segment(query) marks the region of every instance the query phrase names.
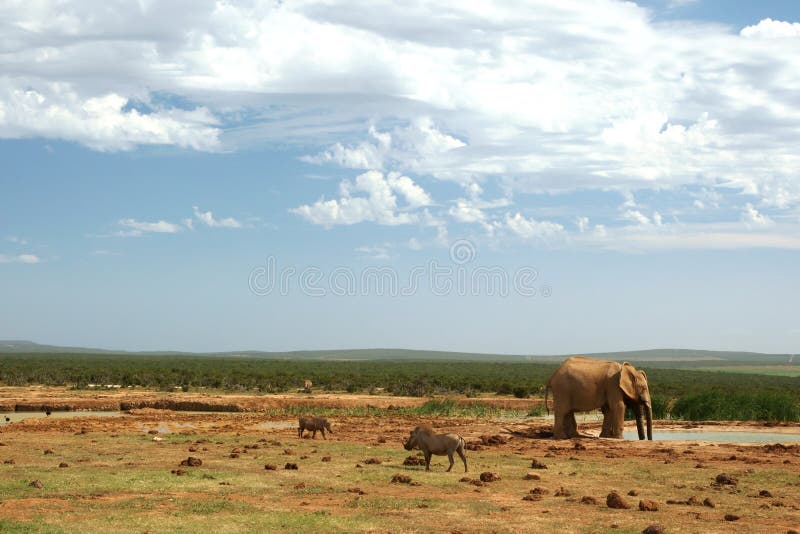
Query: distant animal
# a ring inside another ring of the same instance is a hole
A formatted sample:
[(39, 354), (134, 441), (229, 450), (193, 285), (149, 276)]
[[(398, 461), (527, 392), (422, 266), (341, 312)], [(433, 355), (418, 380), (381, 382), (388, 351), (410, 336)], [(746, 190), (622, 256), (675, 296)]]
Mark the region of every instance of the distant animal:
[(451, 471), (454, 464), (453, 452), (457, 452), (464, 464), (465, 472), (467, 472), (467, 462), (465, 454), (465, 441), (461, 436), (452, 433), (444, 434), (436, 434), (430, 426), (424, 425), (416, 427), (410, 434), (409, 438), (404, 444), (404, 448), (409, 451), (416, 448), (422, 451), (425, 459), (426, 471), (430, 471), (430, 465), (431, 455), (447, 455), (450, 462), (447, 472)]
[(308, 393), (310, 393), (312, 389), (312, 385), (313, 385), (311, 380), (305, 380), (304, 383), (304, 391)]
[(302, 438), (304, 430), (312, 431), (312, 439), (314, 439), (317, 431), (321, 432), (324, 439), (326, 439), (325, 430), (333, 434), (330, 422), (324, 417), (306, 416), (299, 417), (298, 437)]
[(48, 408), (45, 412), (46, 416), (50, 416), (51, 414), (51, 410), (49, 409)]

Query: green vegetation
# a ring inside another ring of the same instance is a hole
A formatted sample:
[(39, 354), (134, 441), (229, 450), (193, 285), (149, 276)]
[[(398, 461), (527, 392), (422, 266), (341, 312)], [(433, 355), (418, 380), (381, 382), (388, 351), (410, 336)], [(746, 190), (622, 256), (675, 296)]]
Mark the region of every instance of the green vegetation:
[[(306, 378), (313, 381), (315, 390), (344, 391), (355, 393), (380, 392), (401, 396), (462, 395), (470, 397), (483, 393), (499, 393), (523, 398), (529, 395), (542, 395), (546, 381), (560, 362), (548, 363), (475, 361), (362, 360), (348, 361), (267, 359), (251, 357), (178, 355), (6, 353), (0, 356), (0, 383), (12, 386), (38, 384), (84, 388), (91, 384), (116, 384), (174, 391), (176, 386), (183, 391), (195, 391), (199, 388), (266, 393), (296, 391)], [(708, 371), (668, 368), (665, 362), (640, 362), (636, 365), (647, 372), (653, 396), (653, 409), (655, 418), (799, 421), (800, 376), (741, 373), (739, 367), (725, 367), (725, 371)], [(419, 414), (454, 415), (490, 415), (493, 409), (479, 403), (462, 407), (449, 400), (424, 404)], [(353, 408), (369, 415), (371, 407)], [(760, 371), (766, 366), (751, 366)], [(672, 363), (683, 367), (687, 362)]]

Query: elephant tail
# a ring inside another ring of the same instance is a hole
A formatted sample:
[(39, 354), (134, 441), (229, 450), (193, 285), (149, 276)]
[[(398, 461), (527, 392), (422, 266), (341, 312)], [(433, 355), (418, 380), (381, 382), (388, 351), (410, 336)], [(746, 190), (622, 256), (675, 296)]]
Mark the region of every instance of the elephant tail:
[(550, 388), (548, 382), (545, 387), (545, 391), (544, 402), (546, 410), (547, 415), (550, 416), (550, 412), (548, 404), (548, 392)]

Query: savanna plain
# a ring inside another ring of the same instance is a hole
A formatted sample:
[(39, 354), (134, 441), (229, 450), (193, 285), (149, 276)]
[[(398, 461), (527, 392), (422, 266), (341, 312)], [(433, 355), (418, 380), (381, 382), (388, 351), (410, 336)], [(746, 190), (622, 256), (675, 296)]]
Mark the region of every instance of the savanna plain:
[[(302, 392), (299, 378), (325, 367), (311, 363), (285, 380), (296, 385), (267, 393), (266, 386), (218, 387), (185, 384), (166, 389), (155, 385), (90, 384), (83, 380), (57, 385), (64, 377), (34, 378), (8, 357), (0, 388), (0, 530), (11, 532), (268, 532), (640, 532), (654, 525), (666, 532), (788, 532), (800, 529), (800, 442), (792, 443), (798, 435), (796, 378), (738, 373), (723, 376), (750, 377), (749, 383), (779, 380), (775, 388), (739, 389), (745, 397), (713, 397), (715, 380), (724, 382), (719, 372), (688, 371), (670, 387), (670, 370), (648, 369), (655, 406), (660, 372), (664, 378), (655, 431), (696, 431), (699, 439), (639, 441), (597, 438), (601, 422), (593, 416), (579, 423), (582, 439), (554, 440), (542, 404), (541, 381), (556, 365), (522, 364), (533, 371), (508, 375), (516, 378), (493, 388), (469, 378), (466, 392), (440, 385), (430, 365), (421, 386), (414, 361), (383, 369), (407, 371), (350, 390), (327, 388), (324, 376), (316, 376), (312, 392)], [(435, 456), (427, 473), (418, 451), (406, 451), (401, 444), (418, 424), (429, 424), (438, 432), (459, 433), (467, 442), (468, 473), (458, 459), (449, 473), (447, 456)], [(732, 400), (762, 416), (749, 421), (689, 420), (675, 409), (688, 400), (712, 405)], [(770, 441), (754, 443), (718, 443), (701, 439), (703, 430), (771, 432)], [(328, 417), (334, 433), (298, 436), (297, 417), (308, 413)], [(408, 383), (418, 394), (389, 393), (388, 384)], [(370, 375), (371, 364), (348, 362), (339, 371), (343, 377), (356, 366), (368, 366), (359, 381)], [(789, 415), (770, 415), (770, 402)], [(685, 376), (693, 376), (700, 386), (689, 387)], [(442, 376), (454, 363), (442, 363)]]

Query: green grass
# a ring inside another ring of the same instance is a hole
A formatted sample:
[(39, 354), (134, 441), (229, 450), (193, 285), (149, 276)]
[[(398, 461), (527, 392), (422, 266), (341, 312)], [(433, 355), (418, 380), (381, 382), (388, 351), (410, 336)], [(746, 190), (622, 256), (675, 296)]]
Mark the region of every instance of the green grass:
[(715, 372), (721, 372), (741, 374), (752, 374), (772, 376), (791, 377), (800, 377), (800, 365), (736, 365), (738, 366), (700, 367), (696, 371)]

